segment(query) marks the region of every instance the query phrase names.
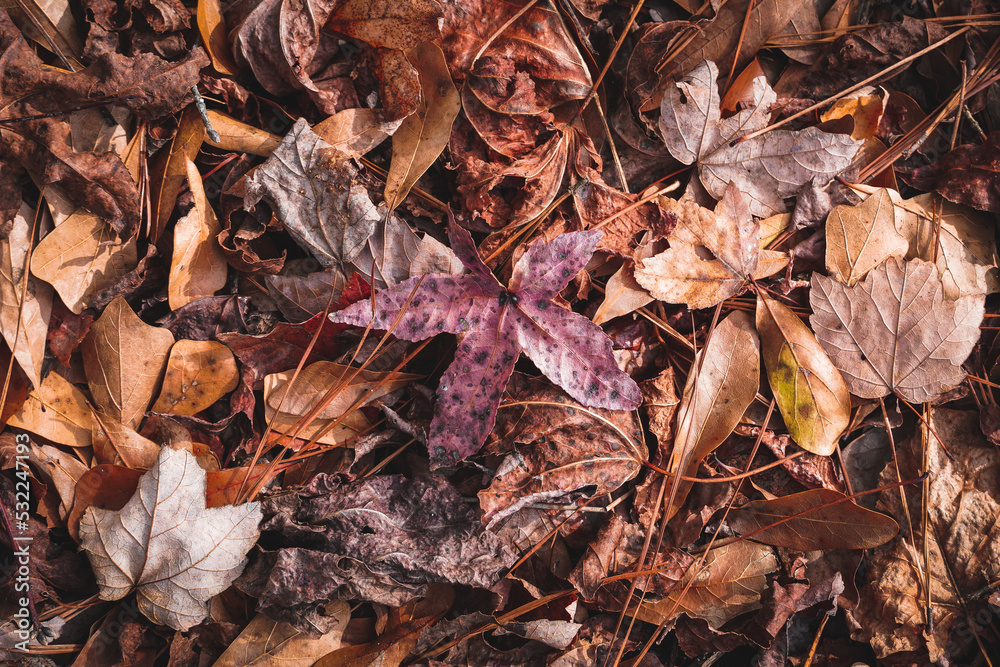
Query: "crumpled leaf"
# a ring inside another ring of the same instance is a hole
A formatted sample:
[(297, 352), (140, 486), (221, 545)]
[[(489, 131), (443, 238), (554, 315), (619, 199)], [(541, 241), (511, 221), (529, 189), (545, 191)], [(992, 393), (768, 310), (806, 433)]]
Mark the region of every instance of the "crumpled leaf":
[[(870, 642), (880, 660), (892, 661), (892, 653), (917, 653), (910, 661), (932, 663), (941, 659), (946, 650), (954, 664), (970, 664), (975, 659), (964, 652), (980, 653), (969, 627), (988, 606), (981, 594), (983, 587), (1000, 578), (1000, 547), (996, 518), (1000, 510), (1000, 469), (995, 448), (981, 433), (978, 413), (935, 408), (928, 413), (928, 426), (897, 446), (898, 474), (892, 459), (887, 464), (878, 483), (891, 485), (899, 475), (904, 479), (915, 479), (923, 469), (933, 471), (926, 484), (904, 487), (910, 512), (905, 511), (897, 488), (882, 491), (878, 503), (903, 525), (912, 525), (913, 537), (902, 536), (872, 554), (859, 606), (850, 612), (856, 623), (851, 638)], [(925, 624), (927, 603), (926, 575), (929, 567), (934, 629)], [(929, 525), (923, 527), (919, 512), (913, 515), (912, 508), (921, 506), (920, 488), (927, 488), (926, 506)], [(928, 536), (930, 563), (925, 562), (922, 539), (925, 529)]]
[(908, 261), (891, 258), (855, 287), (847, 287), (830, 278), (813, 273), (810, 299), (813, 315), (810, 321), (818, 339), (843, 376), (851, 393), (862, 398), (877, 398), (893, 393), (912, 403), (927, 402), (961, 383), (966, 376), (961, 367), (980, 335), (979, 326), (983, 318), (985, 299), (983, 295), (972, 295), (953, 300), (944, 298), (942, 282), (934, 265), (919, 259)]
[[(713, 213), (692, 202), (677, 202), (668, 199), (663, 203), (677, 211), (678, 223), (669, 237), (670, 247), (663, 252), (640, 262), (635, 271), (636, 281), (658, 299), (672, 303), (685, 303), (691, 308), (707, 308), (739, 293), (750, 278), (760, 279), (781, 270), (789, 260), (784, 253), (760, 249), (760, 224), (750, 215), (749, 199), (731, 182)], [(714, 258), (706, 256), (706, 249)]]
[(700, 182), (713, 197), (721, 199), (729, 182), (733, 183), (750, 198), (750, 211), (754, 216), (764, 217), (787, 210), (782, 199), (796, 194), (802, 186), (812, 181), (821, 184), (827, 182), (849, 166), (862, 143), (843, 135), (827, 134), (813, 127), (797, 131), (775, 130), (746, 141), (739, 141), (741, 137), (767, 125), (771, 107), (777, 96), (762, 76), (754, 80), (754, 104), (729, 118), (721, 119), (719, 94), (717, 84), (718, 70), (713, 62), (706, 60), (664, 93), (659, 128), (669, 151), (684, 164), (697, 164)]
[(190, 106), (181, 113), (176, 131), (168, 144), (151, 164), (149, 170), (149, 180), (151, 184), (151, 219), (148, 237), (154, 243), (158, 241), (165, 230), (177, 203), (178, 196), (185, 184), (190, 182), (188, 162), (193, 161), (198, 154), (206, 136), (206, 128), (195, 106)]
[(590, 497), (611, 493), (637, 475), (648, 456), (637, 417), (633, 413), (583, 407), (540, 379), (530, 380), (516, 373), (507, 388), (506, 400), (500, 405), (493, 435), (496, 440), (488, 446), (488, 452), (504, 456), (489, 487), (479, 492), (480, 505), (490, 526), (533, 502), (552, 503), (581, 494)]
[(28, 205), (23, 203), (15, 218), (8, 238), (0, 241), (0, 332), (21, 368), (37, 389), (41, 384), (41, 374), (46, 344), (46, 334), (52, 309), (52, 287), (28, 274), (28, 263), (32, 242), (32, 226), (28, 219), (34, 219), (34, 213)]
[(147, 325), (138, 318), (122, 297), (117, 297), (105, 309), (81, 345), (90, 391), (97, 408), (121, 424), (136, 428), (143, 417), (159, 384), (162, 372), (167, 362), (167, 355), (174, 342), (173, 335), (166, 329)]
[(136, 493), (120, 512), (89, 507), (80, 523), (81, 547), (86, 550), (96, 575), (102, 600), (116, 600), (135, 590), (140, 611), (153, 621), (183, 631), (198, 623), (208, 615), (208, 600), (228, 587), (246, 565), (246, 554), (256, 542), (261, 514), (259, 503), (208, 509), (205, 505), (206, 475), (190, 452), (163, 447), (154, 467), (141, 479)]
[(548, 243), (534, 242), (515, 265), (508, 289), (503, 288), (480, 258), (469, 233), (452, 220), (449, 229), (453, 249), (471, 273), (467, 275), (433, 274), (410, 279), (376, 295), (373, 303), (364, 300), (330, 316), (332, 322), (384, 329), (405, 340), (422, 340), (443, 332), (461, 334), (457, 355), (442, 377), (436, 394), (438, 399), (430, 429), (428, 446), (435, 467), (460, 460), (477, 451), (493, 427), (500, 397), (520, 352), (525, 352), (543, 374), (584, 405), (614, 409), (634, 409), (642, 400), (637, 384), (614, 363), (610, 339), (591, 321), (551, 301), (591, 257), (601, 234), (596, 231), (565, 234)]
[[(670, 456), (668, 472), (694, 478), (700, 462), (729, 436), (757, 394), (760, 371), (760, 343), (750, 315), (736, 310), (717, 325), (706, 346), (700, 350), (689, 373), (678, 410), (676, 439)], [(674, 477), (671, 501), (664, 515), (668, 519), (677, 513), (694, 484)]]
[(726, 520), (737, 533), (749, 534), (747, 539), (804, 552), (829, 549), (871, 549), (886, 543), (898, 533), (898, 524), (887, 515), (860, 507), (841, 493), (828, 489), (818, 488), (777, 498), (750, 502), (729, 512)]
[(991, 132), (985, 143), (962, 145), (947, 153), (932, 164), (914, 171), (906, 181), (923, 190), (933, 189), (951, 202), (967, 205), (979, 210), (1000, 213), (1000, 175), (1000, 132)]
[(409, 480), (394, 474), (355, 480), (320, 473), (306, 487), (287, 499), (280, 496), (265, 500), (267, 521), (262, 530), (279, 532), (284, 546), (265, 567), (249, 569), (240, 586), (251, 586), (261, 600), (261, 609), (299, 626), (308, 608), (330, 599), (363, 599), (395, 607), (426, 593), (429, 583), (449, 583), (488, 588), (516, 558), (495, 534), (484, 530), (475, 507), (465, 502), (442, 475), (421, 475)]
[(851, 404), (848, 388), (842, 376), (808, 327), (790, 308), (759, 292), (757, 301), (756, 322), (761, 341), (761, 352), (775, 400), (791, 436), (800, 447), (816, 454), (829, 456), (836, 450), (837, 442), (849, 424)]

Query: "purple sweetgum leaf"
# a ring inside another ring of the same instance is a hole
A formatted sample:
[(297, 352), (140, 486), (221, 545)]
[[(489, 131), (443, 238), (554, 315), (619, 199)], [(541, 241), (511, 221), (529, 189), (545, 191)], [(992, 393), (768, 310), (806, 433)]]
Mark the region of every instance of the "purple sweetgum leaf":
[(542, 372), (577, 401), (593, 407), (632, 410), (642, 402), (639, 387), (615, 363), (610, 340), (597, 324), (551, 301), (590, 259), (602, 234), (598, 231), (567, 233), (549, 242), (532, 244), (514, 268), (510, 291), (504, 289), (481, 260), (470, 234), (450, 219), (449, 232), (453, 250), (471, 273), (466, 275), (430, 274), (411, 279), (376, 294), (373, 300), (359, 302), (329, 316), (332, 322), (389, 331), (404, 340), (422, 340), (444, 332), (461, 334), (454, 360), (442, 376), (428, 442), (433, 467), (452, 463), (477, 452), (494, 425), (498, 403), (520, 352), (524, 351)]

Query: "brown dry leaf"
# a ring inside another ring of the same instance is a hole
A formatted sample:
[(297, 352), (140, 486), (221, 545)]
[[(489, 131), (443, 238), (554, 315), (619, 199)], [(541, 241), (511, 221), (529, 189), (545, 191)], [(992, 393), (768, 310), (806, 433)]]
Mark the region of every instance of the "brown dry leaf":
[[(50, 445), (38, 445), (30, 443), (29, 460), (42, 475), (50, 480), (59, 498), (58, 512), (61, 519), (65, 520), (73, 506), (78, 482), (88, 470), (88, 466), (73, 455)], [(55, 518), (50, 516), (50, 522)]]
[(40, 387), (42, 366), (44, 359), (48, 326), (52, 308), (52, 290), (50, 286), (29, 275), (28, 267), (29, 255), (32, 245), (32, 226), (29, 220), (34, 218), (34, 212), (27, 204), (23, 204), (14, 218), (13, 225), (8, 238), (0, 241), (0, 330), (19, 365), (36, 388)]
[(800, 447), (816, 454), (829, 456), (836, 450), (837, 442), (849, 423), (851, 406), (849, 391), (842, 376), (808, 327), (790, 308), (759, 292), (756, 311), (756, 322), (761, 341), (761, 353), (775, 400), (791, 436)]
[(153, 621), (183, 631), (200, 622), (208, 615), (208, 600), (228, 587), (246, 565), (246, 554), (256, 543), (261, 512), (259, 503), (207, 509), (205, 505), (206, 476), (190, 452), (163, 447), (154, 467), (142, 477), (135, 494), (120, 511), (109, 511), (90, 506), (84, 513), (79, 530), (81, 545), (91, 560), (103, 600), (117, 600), (135, 590), (140, 611)]
[(92, 431), (95, 460), (100, 464), (119, 464), (131, 468), (147, 470), (153, 467), (159, 454), (161, 446), (138, 433), (130, 427), (120, 423), (105, 415), (95, 412)]
[[(689, 477), (695, 477), (700, 462), (729, 436), (757, 394), (760, 371), (759, 339), (749, 313), (738, 311), (731, 314), (718, 324), (705, 347), (699, 352), (689, 373), (678, 410), (677, 433), (668, 467), (669, 472)], [(665, 515), (668, 519), (676, 513), (692, 488), (692, 483), (675, 478), (673, 482), (676, 491), (671, 491), (673, 499)]]
[(12, 427), (26, 430), (55, 443), (77, 448), (83, 448), (91, 445), (92, 412), (83, 393), (57, 373), (49, 372), (40, 385), (31, 392), (19, 411), (11, 417), (8, 423)]
[(338, 270), (313, 271), (305, 275), (299, 275), (290, 272), (286, 275), (265, 276), (264, 281), (270, 295), (281, 312), (289, 322), (302, 322), (325, 310), (329, 304), (335, 304), (345, 284), (345, 279)]
[(489, 487), (479, 492), (479, 500), (489, 527), (534, 502), (567, 503), (581, 496), (590, 497), (612, 493), (638, 474), (648, 456), (637, 417), (633, 412), (584, 407), (571, 399), (562, 391), (541, 379), (532, 380), (516, 373), (508, 383), (506, 400), (499, 406), (496, 422), (487, 451), (504, 457)]
[(386, 121), (382, 109), (351, 108), (340, 111), (317, 124), (312, 128), (315, 133), (333, 148), (346, 156), (356, 158), (369, 152), (396, 131), (404, 119)]
[(80, 478), (76, 486), (74, 503), (66, 521), (66, 527), (71, 537), (79, 543), (79, 527), (83, 514), (89, 506), (93, 506), (108, 510), (120, 510), (133, 495), (143, 472), (118, 465), (100, 464), (92, 467)]
[[(45, 49), (54, 50), (71, 69), (83, 69), (78, 59), (85, 49), (80, 37), (80, 32), (72, 12), (69, 0), (23, 0), (10, 8), (13, 19), (27, 36)], [(19, 14), (18, 9), (25, 14)], [(30, 20), (25, 15), (30, 15)]]
[(390, 2), (386, 0), (347, 0), (339, 4), (330, 15), (324, 28), (370, 44), (376, 48), (399, 49), (410, 49), (421, 43), (436, 39), (439, 35), (439, 23), (442, 16), (440, 5), (433, 0), (406, 0), (402, 2)]
[(268, 667), (279, 664), (283, 667), (311, 667), (317, 660), (341, 647), (341, 637), (350, 620), (350, 606), (347, 602), (338, 600), (326, 604), (326, 613), (334, 628), (318, 637), (297, 631), (286, 623), (273, 620), (260, 613), (249, 623), (215, 663), (213, 667)]
[[(771, 547), (747, 541), (738, 541), (710, 550), (702, 567), (696, 572), (694, 566), (670, 595), (660, 601), (643, 603), (636, 611), (636, 617), (647, 622), (658, 623), (684, 612), (690, 617), (704, 619), (714, 628), (719, 628), (728, 621), (743, 613), (760, 607), (760, 595), (766, 584), (768, 574), (778, 569), (778, 561)], [(683, 587), (693, 579), (690, 588), (682, 595)]]
[[(978, 593), (1000, 577), (1000, 542), (996, 518), (1000, 512), (1000, 469), (995, 446), (985, 439), (980, 430), (978, 413), (934, 408), (928, 416), (930, 425), (896, 447), (902, 479), (916, 479), (922, 469), (926, 447), (926, 469), (932, 471), (927, 484), (929, 492), (926, 503), (929, 525), (923, 527), (918, 518), (913, 518), (915, 541), (901, 537), (873, 554), (859, 607), (852, 613), (859, 624), (852, 634), (856, 640), (870, 641), (880, 660), (899, 652), (919, 651), (913, 661), (936, 662), (947, 650), (955, 664), (972, 664), (963, 657), (965, 651), (979, 652), (967, 625), (988, 607)], [(908, 525), (898, 489), (883, 490), (878, 504), (904, 525)], [(930, 567), (933, 631), (925, 623), (928, 592), (924, 581)], [(898, 475), (891, 460), (881, 475), (880, 484), (895, 483)], [(909, 509), (920, 506), (919, 485), (907, 488)], [(921, 536), (927, 530), (931, 564), (924, 562)]]
[(237, 73), (238, 69), (233, 59), (231, 47), (228, 41), (226, 25), (222, 15), (220, 0), (198, 0), (197, 9), (197, 23), (204, 47), (209, 56), (216, 71), (225, 74), (232, 75)]
[(448, 144), (453, 123), (461, 108), (458, 91), (455, 87), (440, 47), (433, 43), (427, 42), (418, 45), (407, 51), (406, 56), (418, 72), (420, 84), (420, 97), (416, 111), (405, 118), (393, 137), (393, 153), (386, 182), (384, 197), (389, 210), (393, 210), (403, 201), (415, 183), (434, 162)]
[(900, 232), (896, 223), (896, 210), (890, 198), (890, 190), (878, 189), (857, 206), (839, 205), (829, 213), (826, 223), (826, 267), (832, 277), (849, 286), (854, 285), (861, 280), (873, 269), (890, 257), (905, 257), (910, 244)]
[(606, 286), (604, 299), (593, 316), (594, 323), (600, 325), (617, 317), (633, 312), (656, 299), (636, 281), (634, 273), (635, 266), (656, 254), (657, 245), (651, 242), (641, 242), (633, 255), (635, 261), (635, 265), (630, 265), (627, 261), (609, 278)]
[(212, 296), (226, 285), (228, 268), (225, 256), (216, 238), (222, 229), (206, 196), (201, 175), (191, 157), (185, 157), (184, 161), (189, 187), (194, 200), (194, 207), (175, 224), (173, 250), (168, 282), (168, 302), (171, 309), (176, 310), (199, 298)]
[(754, 216), (764, 217), (786, 211), (784, 198), (793, 196), (808, 182), (826, 183), (850, 165), (862, 144), (846, 136), (825, 133), (813, 127), (798, 131), (776, 130), (746, 141), (740, 141), (741, 137), (767, 125), (776, 95), (762, 76), (754, 80), (754, 103), (734, 116), (723, 119), (720, 114), (720, 99), (717, 85), (718, 69), (710, 60), (699, 65), (682, 80), (669, 87), (663, 96), (659, 129), (670, 152), (685, 165), (697, 163), (700, 182), (714, 198), (722, 198), (729, 184), (733, 183), (750, 198), (750, 211)]
[[(930, 193), (904, 200), (896, 190), (886, 190), (888, 196), (895, 208), (895, 223), (898, 233), (910, 243), (905, 259), (917, 258), (933, 262), (937, 240), (937, 268), (943, 282), (946, 298), (953, 299), (968, 295), (1000, 292), (1000, 272), (992, 222), (989, 216), (964, 206), (943, 200)], [(874, 196), (882, 191), (860, 184), (856, 189)]]
[(888, 101), (888, 94), (878, 95), (873, 87), (866, 87), (847, 97), (842, 98), (833, 103), (820, 117), (823, 122), (849, 116), (854, 119), (854, 129), (851, 135), (854, 140), (864, 140), (874, 136)]
[(196, 159), (205, 137), (205, 126), (195, 107), (191, 105), (184, 110), (180, 117), (177, 130), (170, 142), (150, 166), (149, 181), (151, 185), (152, 204), (149, 237), (150, 242), (156, 243), (164, 231), (175, 207), (177, 197), (188, 178), (187, 161)]
[[(268, 375), (264, 378), (264, 394), (265, 414), (272, 428), (277, 432), (308, 441), (327, 428), (325, 434), (319, 436), (318, 442), (336, 445), (366, 429), (370, 424), (361, 412), (350, 407), (360, 400), (359, 407), (405, 386), (422, 376), (412, 374), (360, 371), (349, 366), (326, 361), (319, 361), (303, 368), (294, 382), (290, 384), (295, 369)], [(303, 419), (331, 389), (335, 389), (334, 398), (316, 417), (310, 424), (301, 428)], [(328, 429), (335, 421), (336, 425)]]
[(640, 262), (635, 271), (636, 281), (658, 299), (672, 303), (685, 303), (691, 308), (707, 308), (739, 293), (744, 287), (749, 278), (760, 279), (774, 273), (787, 265), (788, 259), (784, 253), (760, 249), (760, 226), (750, 213), (749, 201), (734, 184), (730, 184), (713, 213), (690, 201), (665, 200), (663, 204), (676, 210), (678, 223), (669, 238), (671, 245), (666, 251)]
[(979, 326), (983, 318), (985, 299), (983, 295), (965, 296), (953, 301), (944, 297), (942, 282), (934, 265), (919, 259), (908, 261), (891, 258), (856, 286), (847, 287), (830, 278), (813, 273), (810, 301), (813, 312), (810, 323), (818, 339), (844, 377), (852, 394), (864, 398), (878, 398), (893, 393), (912, 403), (927, 402), (961, 383), (966, 376), (961, 367), (980, 335)]
[(738, 534), (749, 534), (746, 539), (803, 552), (830, 549), (871, 549), (886, 543), (898, 533), (898, 524), (889, 516), (860, 507), (843, 494), (829, 489), (818, 488), (777, 498), (752, 502), (730, 511), (726, 521)]
[(238, 385), (238, 371), (235, 359), (228, 347), (215, 341), (179, 340), (171, 348), (161, 392), (150, 411), (164, 414), (195, 415), (210, 406)]
[(212, 109), (208, 109), (207, 114), (213, 128), (219, 135), (220, 141), (216, 142), (206, 135), (204, 139), (205, 143), (224, 150), (240, 153), (248, 153), (262, 157), (268, 157), (281, 141), (281, 137), (256, 127), (239, 121), (227, 115)]
[(141, 420), (154, 395), (167, 360), (167, 355), (174, 342), (173, 335), (166, 329), (150, 326), (141, 321), (121, 297), (116, 297), (105, 309), (81, 345), (88, 382), (95, 405), (102, 412), (122, 424), (135, 428)]

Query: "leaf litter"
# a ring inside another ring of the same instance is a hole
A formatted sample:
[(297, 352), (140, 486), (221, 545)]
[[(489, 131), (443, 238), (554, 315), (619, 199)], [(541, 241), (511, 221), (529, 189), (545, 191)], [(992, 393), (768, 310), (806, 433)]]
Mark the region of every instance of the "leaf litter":
[(704, 654), (765, 664), (968, 664), (997, 655), (993, 450), (998, 440), (995, 234), (997, 33), (987, 5), (915, 4), (900, 21), (891, 4), (732, 1), (626, 6), (609, 2), (257, 1), (86, 2), (85, 12), (59, 0), (0, 9), (0, 212), (1, 509), (0, 541), (14, 549), (31, 535), (27, 592), (18, 575), (2, 583), (34, 632), (11, 625), (0, 655), (14, 660), (16, 647), (88, 664), (599, 664), (693, 664)]

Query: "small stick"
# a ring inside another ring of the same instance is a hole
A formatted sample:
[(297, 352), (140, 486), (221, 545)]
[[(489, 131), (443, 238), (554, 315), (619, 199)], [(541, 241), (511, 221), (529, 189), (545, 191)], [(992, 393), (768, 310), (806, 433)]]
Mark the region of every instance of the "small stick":
[(203, 122), (209, 139), (214, 143), (220, 143), (221, 138), (218, 133), (214, 130), (208, 117), (207, 110), (204, 100), (200, 94), (197, 86), (192, 86), (191, 91), (194, 97), (194, 102)]

